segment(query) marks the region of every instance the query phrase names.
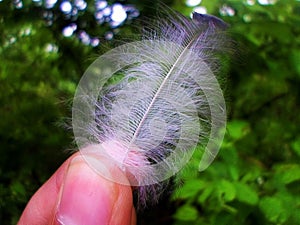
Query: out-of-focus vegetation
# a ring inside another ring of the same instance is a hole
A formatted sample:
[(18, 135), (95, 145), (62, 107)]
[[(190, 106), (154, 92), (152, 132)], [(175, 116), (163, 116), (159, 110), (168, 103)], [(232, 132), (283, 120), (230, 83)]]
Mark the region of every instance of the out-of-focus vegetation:
[(229, 117), (226, 137), (216, 161), (204, 172), (195, 174), (199, 161), (197, 155), (180, 178), (183, 183), (173, 196), (176, 205), (175, 224), (201, 224), (226, 225), (255, 224), (259, 225), (274, 224), (296, 225), (300, 223), (300, 115), (300, 69), (300, 2), (292, 1), (279, 1), (275, 4), (267, 5), (261, 5), (254, 1), (226, 1), (225, 8), (222, 1), (203, 1), (202, 6), (206, 6), (209, 11), (216, 12), (219, 7), (224, 8), (220, 12), (228, 16), (223, 18), (230, 23), (236, 41), (242, 44), (241, 48), (236, 50), (242, 54), (240, 63), (231, 65), (231, 70), (228, 82), (230, 95), (228, 104), (229, 108)]
[[(199, 158), (197, 152), (187, 168), (181, 172), (176, 180), (179, 184), (168, 202), (169, 207), (159, 205), (148, 211), (144, 212), (138, 224), (164, 224), (173, 222), (173, 224), (208, 224), (212, 225), (233, 224), (270, 224), (295, 225), (300, 224), (300, 61), (300, 1), (292, 0), (205, 0), (199, 1), (173, 0), (164, 3), (188, 16), (194, 10), (207, 12), (221, 17), (231, 25), (231, 32), (238, 47), (235, 58), (229, 67), (229, 76), (227, 81), (228, 119), (227, 133), (218, 157), (206, 171), (198, 173)], [(15, 224), (29, 198), (69, 154), (64, 151), (74, 147), (72, 143), (72, 133), (62, 127), (64, 118), (70, 117), (71, 102), (77, 83), (87, 67), (101, 50), (115, 44), (104, 40), (110, 38), (112, 34), (122, 37), (133, 36), (132, 28), (140, 25), (132, 16), (115, 27), (107, 19), (100, 23), (94, 17), (94, 1), (86, 1), (88, 6), (73, 18), (64, 16), (60, 7), (62, 1), (56, 1), (52, 8), (39, 1), (4, 1), (0, 2), (0, 103), (0, 224)], [(130, 5), (139, 10), (141, 18), (155, 13), (155, 3), (147, 1), (120, 1), (124, 5)], [(78, 25), (69, 38), (63, 29), (74, 23)], [(81, 38), (83, 29), (90, 37)], [(53, 15), (53, 21), (49, 24), (49, 13)], [(107, 4), (114, 5), (113, 0)]]

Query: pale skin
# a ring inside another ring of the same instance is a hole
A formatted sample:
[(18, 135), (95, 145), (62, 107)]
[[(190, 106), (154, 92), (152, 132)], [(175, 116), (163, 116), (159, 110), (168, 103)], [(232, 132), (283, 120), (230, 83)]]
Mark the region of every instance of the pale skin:
[[(132, 188), (128, 185), (122, 185), (108, 180), (93, 171), (82, 158), (78, 152), (66, 160), (54, 174), (50, 178), (32, 197), (28, 203), (21, 216), (18, 225), (56, 225), (60, 224), (67, 225), (75, 225), (79, 224), (92, 225), (136, 225), (136, 213), (133, 205), (132, 192)], [(113, 173), (121, 173), (118, 169)]]

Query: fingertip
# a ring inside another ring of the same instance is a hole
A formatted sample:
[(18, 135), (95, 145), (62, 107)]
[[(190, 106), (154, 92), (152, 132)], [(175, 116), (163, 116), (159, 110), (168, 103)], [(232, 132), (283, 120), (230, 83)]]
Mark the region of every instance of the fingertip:
[[(78, 224), (93, 225), (101, 224), (114, 225), (131, 225), (136, 224), (136, 220), (135, 211), (133, 207), (132, 192), (130, 185), (121, 185), (106, 179), (101, 176), (89, 167), (81, 155), (77, 153), (70, 157), (34, 195), (27, 205), (18, 223), (20, 225), (62, 224), (66, 225), (70, 224), (74, 225)], [(117, 168), (113, 173), (121, 173)], [(125, 176), (123, 174), (117, 176)]]
[[(118, 224), (122, 225), (131, 224), (132, 211), (131, 210), (133, 206), (132, 199), (132, 194), (131, 187), (127, 185), (121, 185), (106, 179), (101, 176), (88, 166), (84, 159), (80, 156), (73, 159), (70, 165), (62, 187), (62, 191), (59, 203), (57, 209), (56, 218), (59, 223), (65, 225), (73, 224), (74, 225), (78, 224), (93, 225), (101, 224), (118, 225)], [(122, 173), (119, 171), (114, 169), (113, 173)], [(98, 163), (102, 163), (101, 159)]]

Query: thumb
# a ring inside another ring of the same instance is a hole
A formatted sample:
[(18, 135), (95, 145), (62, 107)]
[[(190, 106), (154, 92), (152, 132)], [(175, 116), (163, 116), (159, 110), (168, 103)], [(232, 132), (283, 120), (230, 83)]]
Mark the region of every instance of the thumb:
[(23, 225), (42, 224), (83, 225), (132, 225), (136, 223), (135, 218), (135, 212), (133, 207), (132, 192), (131, 187), (122, 185), (109, 181), (97, 174), (90, 168), (78, 153), (68, 160), (61, 167), (39, 190), (32, 198), (26, 207), (22, 215), (18, 224)]
[(80, 156), (76, 156), (71, 162), (66, 175), (62, 189), (59, 203), (57, 209), (56, 217), (59, 223), (65, 225), (80, 225), (84, 224), (89, 225), (102, 224), (119, 225), (131, 224), (131, 219), (133, 207), (132, 200), (132, 191), (130, 186), (124, 186), (107, 180), (95, 173)]

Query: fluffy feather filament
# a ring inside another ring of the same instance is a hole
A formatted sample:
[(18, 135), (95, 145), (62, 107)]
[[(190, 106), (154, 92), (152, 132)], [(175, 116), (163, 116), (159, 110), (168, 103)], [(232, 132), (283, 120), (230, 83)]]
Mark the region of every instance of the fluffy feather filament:
[[(219, 146), (224, 134), (223, 129), (226, 124), (226, 112), (224, 100), (218, 81), (215, 76), (219, 68), (218, 54), (224, 50), (224, 29), (228, 26), (221, 20), (212, 16), (194, 13), (192, 21), (177, 13), (172, 12), (168, 17), (147, 30), (142, 41), (125, 44), (114, 49), (99, 57), (88, 69), (81, 80), (74, 98), (73, 109), (73, 128), (76, 141), (80, 149), (92, 144), (96, 146), (94, 153), (103, 155), (126, 173), (131, 186), (139, 186), (140, 194), (140, 203), (145, 204), (147, 195), (151, 195), (155, 199), (160, 187), (159, 183), (166, 180), (178, 172), (189, 160), (199, 140), (207, 145), (199, 166), (200, 171), (204, 169), (211, 163), (218, 151)], [(118, 72), (122, 74), (122, 79), (117, 84), (105, 86), (110, 77)], [(117, 178), (111, 177), (101, 170), (100, 174), (116, 182), (123, 183)], [(97, 162), (90, 160), (86, 157), (89, 164), (97, 168)], [(82, 155), (88, 154), (82, 149)]]

